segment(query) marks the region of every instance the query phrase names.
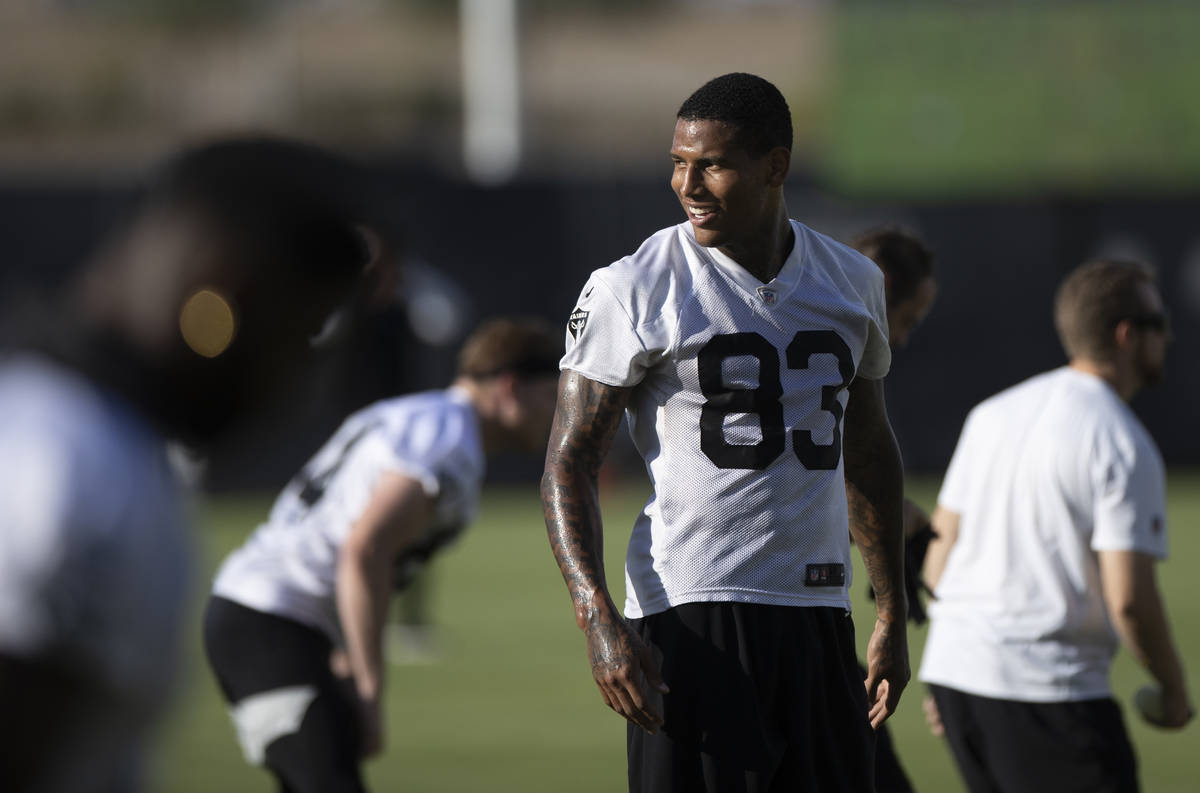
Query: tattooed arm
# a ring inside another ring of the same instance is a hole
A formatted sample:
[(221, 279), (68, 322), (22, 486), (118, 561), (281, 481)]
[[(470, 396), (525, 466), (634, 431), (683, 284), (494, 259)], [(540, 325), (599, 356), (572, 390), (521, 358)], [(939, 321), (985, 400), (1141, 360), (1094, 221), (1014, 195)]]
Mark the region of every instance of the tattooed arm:
[(607, 591), (602, 552), (602, 527), (596, 488), (598, 472), (629, 398), (629, 389), (604, 385), (568, 370), (560, 378), (558, 401), (540, 490), (550, 542), (571, 596), (577, 624), (585, 633), (594, 678), (607, 705), (630, 721), (652, 733), (662, 724), (661, 696), (667, 690), (648, 648), (624, 620)]
[(899, 450), (886, 415), (882, 381), (856, 378), (850, 386), (843, 435), (844, 463), (851, 533), (859, 549), (876, 598), (877, 617), (867, 652), (868, 675), (866, 681), (871, 723), (876, 728), (893, 713), (910, 675), (906, 630), (907, 607), (904, 582), (903, 473)]

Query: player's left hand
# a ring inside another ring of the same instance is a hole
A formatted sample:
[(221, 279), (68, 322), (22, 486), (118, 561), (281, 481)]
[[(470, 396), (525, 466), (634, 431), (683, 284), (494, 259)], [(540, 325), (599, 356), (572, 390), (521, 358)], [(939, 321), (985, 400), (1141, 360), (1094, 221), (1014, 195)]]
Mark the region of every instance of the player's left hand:
[(888, 622), (878, 618), (867, 648), (867, 676), (865, 681), (869, 710), (870, 723), (876, 730), (896, 710), (901, 694), (910, 677), (906, 629), (904, 619)]

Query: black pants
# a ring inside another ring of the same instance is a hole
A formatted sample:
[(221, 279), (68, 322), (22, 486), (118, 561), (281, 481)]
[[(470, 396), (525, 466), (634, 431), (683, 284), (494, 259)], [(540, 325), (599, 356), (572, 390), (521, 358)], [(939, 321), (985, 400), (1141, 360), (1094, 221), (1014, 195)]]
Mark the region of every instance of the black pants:
[(266, 746), (265, 765), (275, 774), (284, 793), (361, 793), (365, 790), (360, 771), (362, 738), (355, 705), (345, 684), (332, 674), (329, 663), (332, 644), (321, 632), (292, 620), (259, 612), (220, 597), (210, 598), (204, 617), (204, 642), (206, 654), (226, 701), (234, 705), (253, 695), (288, 687), (306, 685), (315, 687), (317, 694), (305, 712), (297, 731), (277, 738)]
[(683, 605), (631, 622), (661, 661), (663, 678), (672, 691), (664, 697), (665, 724), (654, 736), (630, 724), (627, 731), (630, 793), (776, 793), (810, 791), (825, 793), (870, 793), (873, 789), (873, 738), (863, 683), (856, 663), (852, 620), (843, 610), (730, 603), (699, 603)]
[(949, 744), (962, 777), (971, 793), (1138, 793), (1136, 761), (1118, 706), (1110, 699), (1047, 703), (1022, 702), (982, 697), (931, 684), (930, 689), (939, 710)]

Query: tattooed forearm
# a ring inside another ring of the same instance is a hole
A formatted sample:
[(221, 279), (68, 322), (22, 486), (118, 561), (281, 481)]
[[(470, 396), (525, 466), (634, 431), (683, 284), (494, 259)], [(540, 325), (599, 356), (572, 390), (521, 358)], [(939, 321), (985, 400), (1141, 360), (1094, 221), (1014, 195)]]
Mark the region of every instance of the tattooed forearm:
[(552, 548), (575, 605), (576, 617), (582, 629), (599, 616), (594, 609), (596, 595), (607, 599), (602, 550), (602, 528), (596, 486), (600, 466), (609, 447), (629, 398), (629, 390), (600, 384), (568, 370), (560, 380), (558, 403), (547, 454), (541, 489), (545, 520)]
[(903, 491), (903, 472), (899, 450), (887, 419), (883, 403), (882, 382), (857, 379), (851, 388), (843, 435), (845, 474), (851, 533), (861, 553), (868, 576), (875, 593), (878, 612), (881, 619), (904, 621), (907, 611), (904, 582)]

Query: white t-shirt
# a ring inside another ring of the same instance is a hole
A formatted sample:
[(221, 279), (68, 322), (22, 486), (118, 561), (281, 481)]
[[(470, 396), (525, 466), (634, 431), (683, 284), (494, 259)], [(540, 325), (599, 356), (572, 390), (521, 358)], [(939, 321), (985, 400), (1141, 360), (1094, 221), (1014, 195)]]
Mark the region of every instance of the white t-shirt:
[(144, 733), (165, 702), (174, 677), (191, 558), (184, 495), (167, 460), (165, 442), (127, 404), (65, 368), (35, 355), (20, 355), (0, 361), (0, 654), (18, 658), (45, 659), (72, 669), (115, 704), (109, 712), (96, 715), (98, 723), (72, 731), (76, 743), (56, 748), (60, 776), (49, 789), (79, 791), (106, 789), (128, 772)]
[(717, 249), (700, 247), (688, 222), (662, 230), (647, 240), (636, 253), (590, 275), (569, 322), (562, 367), (604, 384), (633, 388), (627, 414), (633, 439), (646, 464), (655, 492), (635, 523), (626, 558), (626, 615), (640, 618), (686, 602), (721, 601), (849, 608), (850, 561), (840, 433), (848, 383), (855, 377), (882, 378), (890, 365), (882, 274), (870, 259), (792, 220), (796, 244), (777, 277), (765, 285)]
[(1164, 465), (1153, 441), (1130, 409), (1103, 380), (1066, 366), (1029, 379), (981, 403), (969, 414), (938, 498), (939, 505), (960, 515), (959, 533), (929, 608), (931, 624), (919, 675), (922, 680), (986, 697), (1039, 702), (1082, 700), (1109, 696), (1108, 669), (1118, 644), (1102, 596), (1097, 551), (1136, 550), (1164, 559), (1167, 550)]
[(419, 480), (426, 494), (436, 501), (436, 521), (424, 538), (397, 560), (397, 577), (408, 578), (435, 550), (455, 538), (476, 513), (485, 466), (485, 460), (478, 418), (465, 390), (452, 388), (379, 401), (351, 415), (277, 498), (267, 522), (261, 525), (243, 546), (226, 558), (216, 577), (212, 593), (259, 611), (285, 616), (321, 630), (337, 645), (342, 641), (335, 591), (337, 561), (342, 543), (367, 506), (379, 476), (392, 471)]

